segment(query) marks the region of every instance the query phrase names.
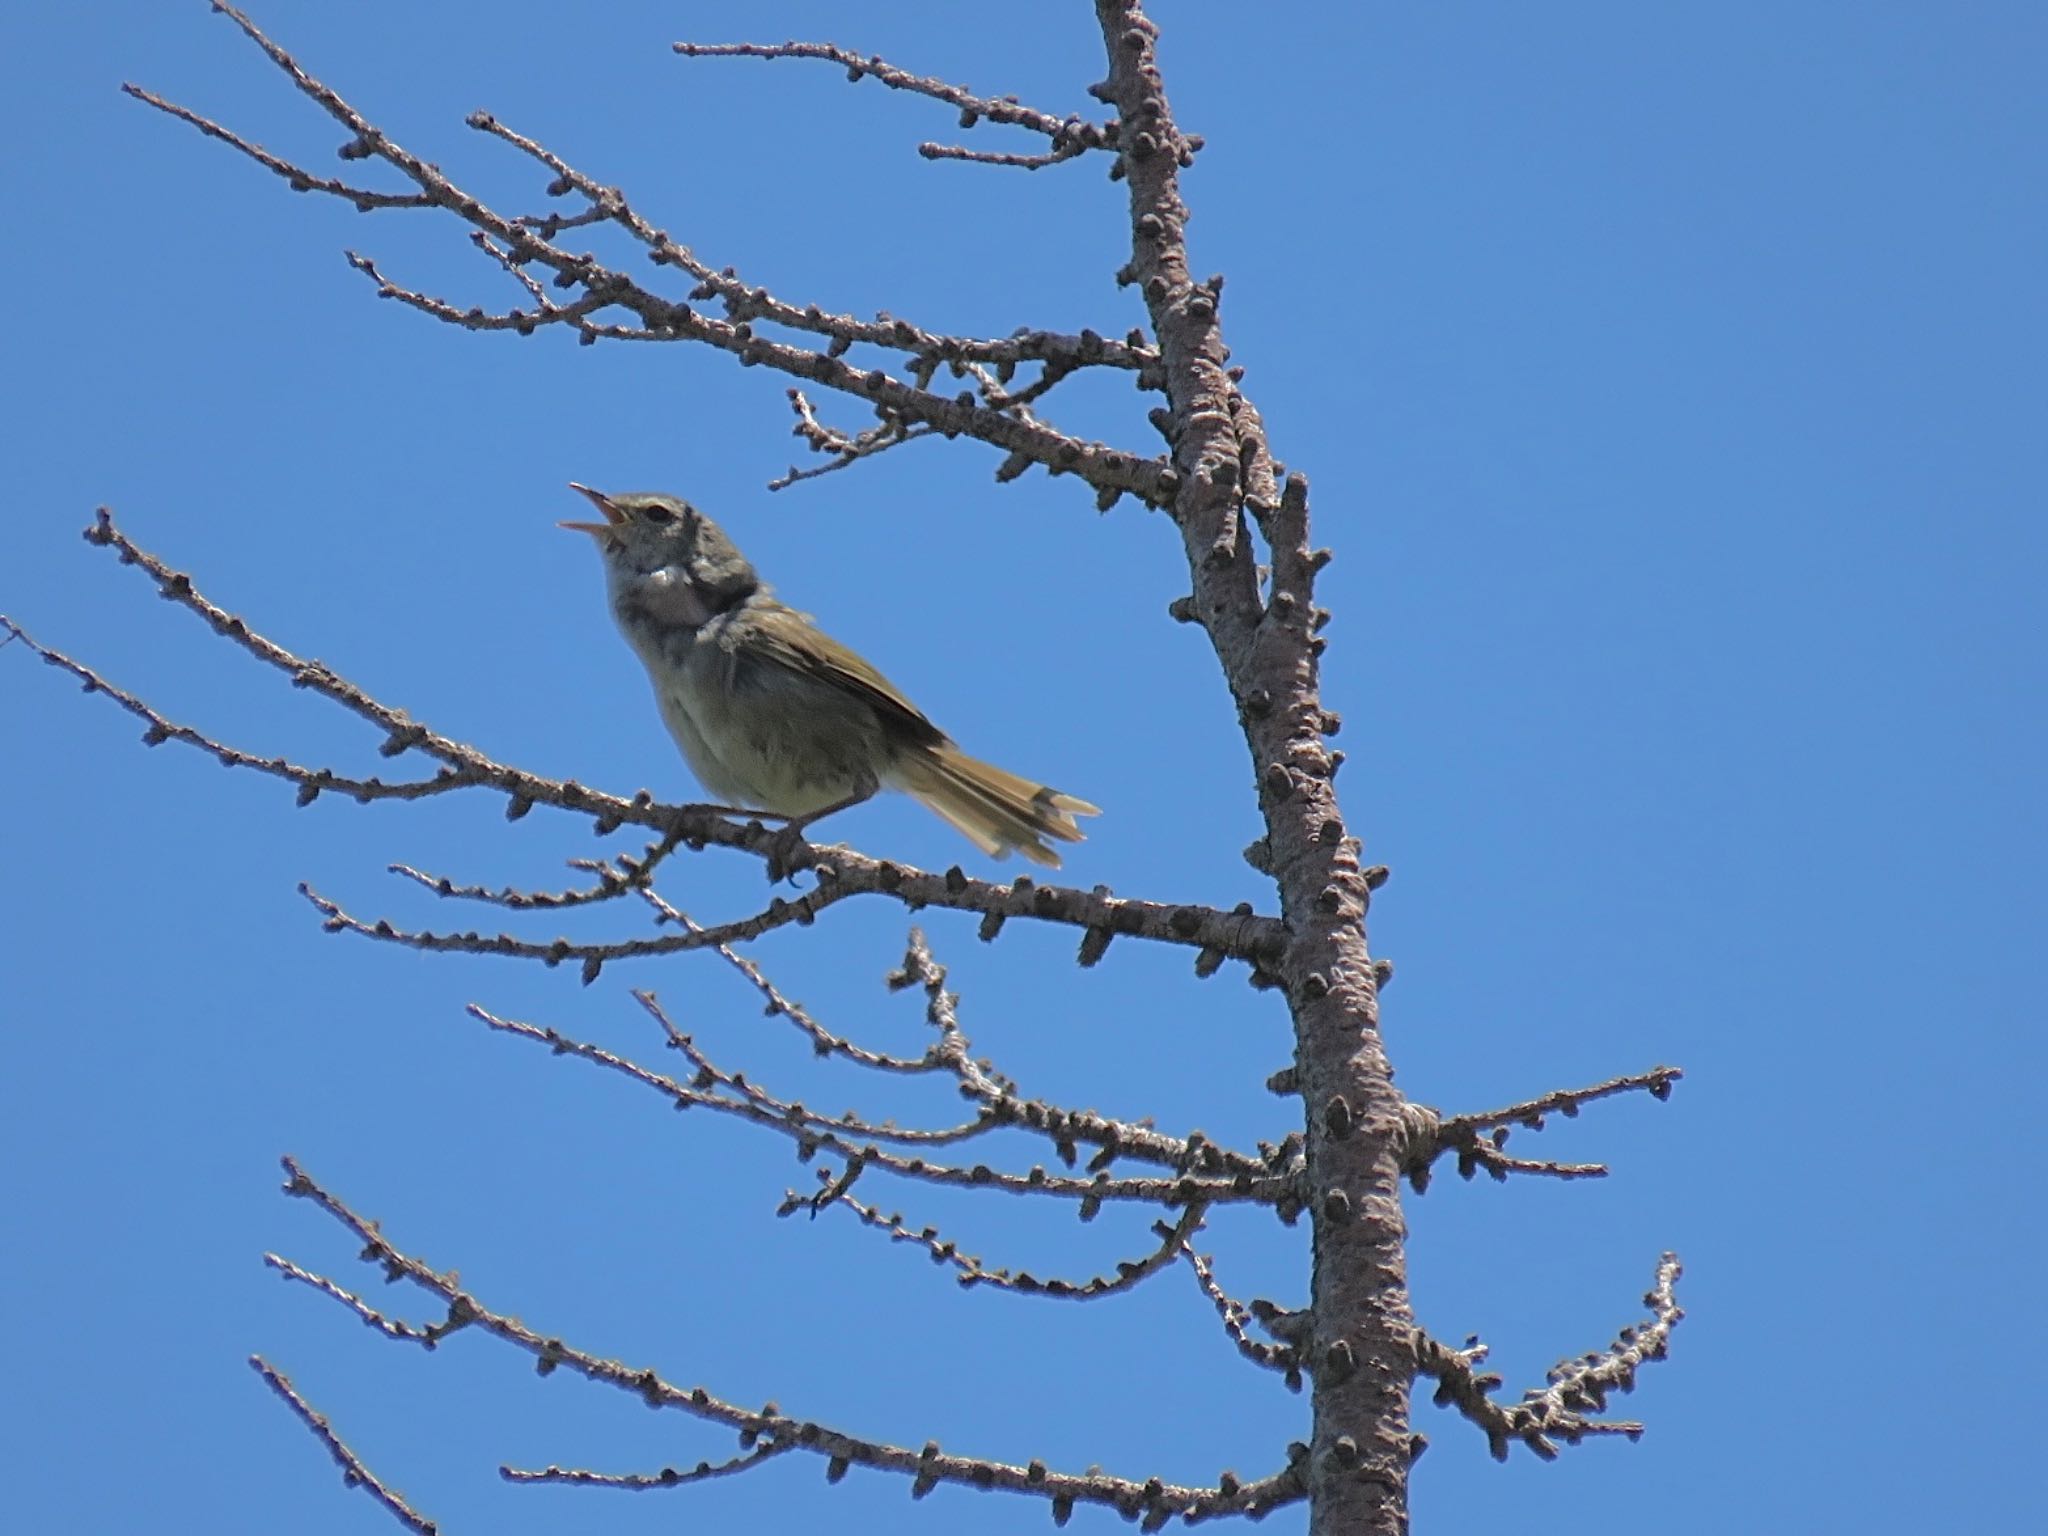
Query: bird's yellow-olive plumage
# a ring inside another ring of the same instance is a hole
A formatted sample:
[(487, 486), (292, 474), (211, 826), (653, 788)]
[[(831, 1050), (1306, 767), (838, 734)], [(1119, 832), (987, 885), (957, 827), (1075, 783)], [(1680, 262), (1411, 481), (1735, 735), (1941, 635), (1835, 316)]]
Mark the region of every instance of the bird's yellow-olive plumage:
[(727, 804), (789, 817), (799, 826), (891, 787), (909, 792), (995, 858), (1015, 852), (1044, 865), (1060, 864), (1050, 840), (1081, 841), (1076, 816), (1097, 814), (1097, 807), (966, 755), (865, 659), (823, 633), (809, 617), (778, 600), (720, 526), (680, 498), (654, 493), (605, 494), (576, 484), (605, 520), (562, 524), (592, 536), (603, 555), (613, 616), (650, 676), (664, 721), (700, 783)]

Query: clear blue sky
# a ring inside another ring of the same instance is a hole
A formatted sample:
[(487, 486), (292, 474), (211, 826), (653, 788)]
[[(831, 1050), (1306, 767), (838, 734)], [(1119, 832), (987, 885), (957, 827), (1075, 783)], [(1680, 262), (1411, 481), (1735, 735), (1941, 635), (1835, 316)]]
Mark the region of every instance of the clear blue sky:
[[(1690, 1074), (1670, 1106), (1624, 1102), (1555, 1128), (1546, 1149), (1615, 1165), (1605, 1185), (1439, 1185), (1410, 1207), (1418, 1313), (1443, 1337), (1483, 1332), (1516, 1387), (1628, 1321), (1660, 1248), (1688, 1261), (1677, 1355), (1621, 1404), (1648, 1438), (1495, 1468), (1463, 1421), (1423, 1406), (1417, 1527), (1906, 1532), (2024, 1518), (2040, 1365), (2039, 991), (2048, 229), (2048, 22), (2038, 4), (1577, 4), (1168, 6), (1172, 98), (1209, 147), (1187, 181), (1197, 270), (1227, 272), (1227, 331), (1286, 460), (1311, 475), (1332, 607), (1328, 700), (1346, 715), (1344, 803), (1394, 877), (1372, 912), (1374, 947), (1397, 962), (1385, 1027), (1411, 1095), (1462, 1110), (1670, 1060)], [(499, 1460), (649, 1467), (727, 1454), (723, 1438), (465, 1337), (430, 1358), (382, 1342), (259, 1266), (266, 1247), (370, 1284), (336, 1229), (273, 1191), (286, 1150), (493, 1304), (691, 1383), (913, 1443), (1189, 1480), (1270, 1467), (1305, 1405), (1236, 1360), (1185, 1274), (1088, 1309), (973, 1292), (847, 1219), (775, 1222), (775, 1199), (810, 1176), (772, 1144), (477, 1029), (465, 1000), (636, 1050), (652, 1044), (627, 987), (656, 986), (721, 1057), (823, 1104), (944, 1115), (949, 1102), (813, 1067), (711, 957), (576, 978), (326, 937), (292, 887), (307, 878), (366, 913), (486, 928), (381, 873), (400, 859), (466, 879), (542, 884), (597, 846), (584, 826), (541, 812), (508, 831), (497, 803), (293, 809), (288, 791), (164, 747), (15, 648), (0, 652), (0, 966), (4, 966), (8, 1521), (22, 1529), (380, 1530), (241, 1361), (267, 1352), (393, 1481), (453, 1532), (722, 1528), (1043, 1531), (1042, 1507), (853, 1473), (837, 1491), (803, 1458), (703, 1489), (634, 1497), (500, 1485)], [(359, 245), (398, 278), (491, 304), (515, 297), (446, 222), (316, 202), (116, 93), (133, 78), (326, 168), (340, 136), (202, 2), (9, 8), (0, 26), (11, 286), (0, 607), (187, 719), (256, 749), (369, 767), (374, 740), (231, 653), (76, 536), (97, 503), (260, 625), (448, 731), (540, 771), (681, 799), (691, 789), (603, 607), (564, 481), (685, 491), (721, 516), (786, 594), (878, 661), (968, 747), (1103, 804), (1072, 878), (1164, 898), (1261, 898), (1237, 851), (1256, 831), (1248, 769), (1206, 647), (1164, 615), (1186, 578), (1167, 524), (1038, 475), (998, 488), (990, 451), (938, 442), (772, 497), (793, 449), (780, 378), (695, 351), (469, 336), (379, 302), (339, 253)], [(671, 40), (822, 35), (1065, 112), (1102, 70), (1089, 7), (729, 5), (272, 4), (257, 16), (406, 143), (509, 205), (540, 202), (528, 168), (460, 124), (479, 105), (626, 187), (680, 237), (794, 299), (969, 331), (1129, 326), (1123, 195), (1091, 161), (1032, 176), (917, 159), (951, 114), (817, 66), (679, 61)], [(1261, 1081), (1289, 1052), (1279, 1001), (1127, 941), (1082, 974), (1066, 937), (1012, 927), (992, 950), (943, 914), (929, 922), (977, 1043), (1032, 1090), (1245, 1143), (1289, 1128)], [(914, 1000), (881, 993), (906, 919), (870, 904), (760, 947), (789, 990), (873, 1044), (918, 1048)], [(905, 1191), (890, 1200), (1000, 1263), (1086, 1273), (1139, 1246), (1139, 1227)], [(1212, 1234), (1233, 1289), (1298, 1300), (1304, 1232), (1242, 1218)], [(900, 801), (833, 825), (868, 850), (944, 866), (966, 851)], [(759, 898), (755, 867), (705, 859), (674, 890), (707, 919)], [(1055, 421), (1145, 445), (1139, 396), (1078, 387)]]

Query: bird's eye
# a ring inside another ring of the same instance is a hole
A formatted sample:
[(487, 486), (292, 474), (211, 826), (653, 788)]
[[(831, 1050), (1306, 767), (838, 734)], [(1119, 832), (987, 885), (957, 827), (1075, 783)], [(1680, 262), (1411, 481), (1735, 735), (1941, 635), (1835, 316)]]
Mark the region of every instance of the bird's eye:
[(675, 514), (671, 509), (658, 503), (652, 503), (642, 508), (642, 515), (649, 522), (656, 525), (665, 525), (675, 521)]

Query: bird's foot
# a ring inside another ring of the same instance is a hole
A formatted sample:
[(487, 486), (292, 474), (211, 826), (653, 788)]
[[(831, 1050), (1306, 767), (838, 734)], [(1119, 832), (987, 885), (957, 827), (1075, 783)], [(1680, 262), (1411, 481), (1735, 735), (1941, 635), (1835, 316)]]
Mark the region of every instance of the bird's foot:
[(793, 880), (798, 869), (804, 866), (797, 861), (811, 849), (805, 834), (808, 822), (803, 819), (793, 819), (787, 823), (769, 839), (767, 854), (767, 875), (771, 885)]

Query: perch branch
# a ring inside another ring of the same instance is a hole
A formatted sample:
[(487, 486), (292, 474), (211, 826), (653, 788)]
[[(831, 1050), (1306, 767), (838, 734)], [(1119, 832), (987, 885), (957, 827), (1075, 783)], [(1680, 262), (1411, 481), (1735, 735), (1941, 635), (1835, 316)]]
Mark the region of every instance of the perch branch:
[[(518, 819), (539, 803), (589, 818), (600, 835), (634, 824), (675, 839), (692, 850), (715, 845), (771, 859), (778, 839), (757, 822), (741, 825), (713, 808), (659, 804), (645, 789), (627, 798), (519, 770), (439, 733), (375, 698), (322, 663), (303, 659), (255, 631), (245, 620), (205, 598), (190, 579), (126, 538), (103, 507), (84, 537), (147, 573), (162, 594), (254, 657), (384, 732), (384, 756), (416, 750), (444, 765), (435, 779), (394, 787), (275, 759), (251, 759), (247, 765), (298, 785), (298, 804), (308, 805), (329, 789), (358, 798), (417, 798), (460, 788), (484, 788), (507, 794), (507, 818)], [(1196, 948), (1200, 974), (1209, 974), (1224, 956), (1269, 964), (1286, 950), (1286, 927), (1243, 904), (1233, 910), (1122, 899), (1106, 891), (1039, 885), (1023, 875), (1005, 886), (974, 879), (956, 867), (934, 874), (837, 846), (804, 845), (788, 860), (794, 868), (816, 871), (819, 889), (760, 915), (761, 929), (798, 920), (848, 896), (881, 893), (914, 909), (927, 906), (982, 913), (987, 936), (1011, 917), (1072, 925), (1090, 933), (1129, 935)], [(60, 652), (30, 642), (35, 652), (135, 709), (165, 736), (216, 750), (209, 738), (174, 736), (171, 724)], [(583, 962), (705, 946), (688, 934), (638, 945), (577, 947)], [(486, 951), (564, 958), (571, 950), (558, 942)], [(0, 627), (27, 641), (13, 621), (0, 614)]]

